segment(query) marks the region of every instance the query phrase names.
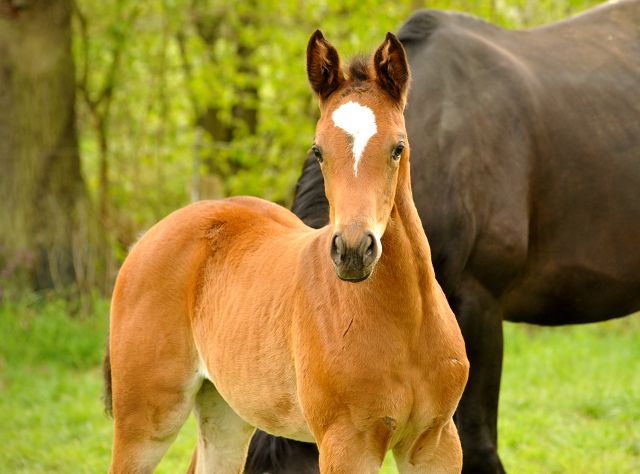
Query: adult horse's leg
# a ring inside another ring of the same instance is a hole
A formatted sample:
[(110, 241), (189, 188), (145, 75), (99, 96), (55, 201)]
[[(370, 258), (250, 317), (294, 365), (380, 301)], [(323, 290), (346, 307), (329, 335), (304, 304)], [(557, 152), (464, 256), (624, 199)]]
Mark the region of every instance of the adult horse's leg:
[(469, 378), (454, 418), (457, 426), (462, 444), (464, 457), (463, 473), (486, 474), (497, 474), (505, 472), (497, 452), (497, 418), (503, 351), (502, 317), (496, 301), (490, 293), (474, 279), (467, 277), (450, 300), (451, 305), (460, 326), (465, 342), (467, 354), (470, 364)]
[(197, 394), (193, 411), (198, 427), (198, 442), (188, 472), (190, 474), (196, 474), (212, 473), (219, 474), (237, 474), (241, 472), (244, 465), (248, 447), (255, 428), (239, 417), (221, 396), (210, 381), (205, 381)]

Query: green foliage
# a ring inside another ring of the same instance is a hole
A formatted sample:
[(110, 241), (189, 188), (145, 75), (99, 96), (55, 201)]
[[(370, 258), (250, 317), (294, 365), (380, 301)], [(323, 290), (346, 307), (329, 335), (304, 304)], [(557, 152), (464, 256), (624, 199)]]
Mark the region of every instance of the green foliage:
[[(559, 19), (598, 3), (594, 0), (445, 0), (402, 2), (375, 0), (331, 2), (316, 0), (256, 1), (229, 2), (225, 0), (152, 0), (145, 2), (97, 2), (77, 0), (75, 47), (79, 88), (79, 124), (84, 172), (96, 200), (106, 199), (101, 207), (108, 210), (107, 223), (123, 250), (136, 240), (138, 234), (178, 207), (188, 204), (195, 183), (202, 198), (244, 194), (256, 195), (288, 206), (291, 202), (293, 186), (312, 140), (319, 111), (305, 80), (305, 48), (310, 34), (319, 27), (346, 58), (358, 52), (371, 52), (387, 31), (395, 31), (415, 8), (425, 7), (462, 10), (508, 27), (526, 27)], [(201, 179), (200, 185), (193, 179), (194, 171)]]

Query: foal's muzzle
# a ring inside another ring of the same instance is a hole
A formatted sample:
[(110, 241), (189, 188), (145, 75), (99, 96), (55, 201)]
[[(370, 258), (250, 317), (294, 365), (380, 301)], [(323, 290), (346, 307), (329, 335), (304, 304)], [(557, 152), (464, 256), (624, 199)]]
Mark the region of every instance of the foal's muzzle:
[(381, 245), (379, 239), (372, 231), (367, 229), (352, 243), (348, 241), (343, 232), (339, 230), (335, 232), (332, 238), (330, 252), (331, 258), (334, 264), (337, 274), (342, 280), (354, 282), (361, 281), (369, 277), (373, 269), (381, 254)]

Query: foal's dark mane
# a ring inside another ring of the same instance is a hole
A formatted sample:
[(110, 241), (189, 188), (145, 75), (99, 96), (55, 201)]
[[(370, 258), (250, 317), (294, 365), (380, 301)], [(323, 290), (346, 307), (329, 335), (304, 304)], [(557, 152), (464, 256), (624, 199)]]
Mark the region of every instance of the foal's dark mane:
[(347, 67), (348, 75), (349, 79), (347, 85), (341, 94), (342, 98), (354, 93), (364, 93), (370, 89), (369, 81), (373, 79), (375, 75), (370, 67), (370, 57), (358, 55), (352, 58)]
[(363, 56), (361, 55), (357, 55), (351, 59), (348, 65), (348, 74), (351, 81), (358, 82), (362, 82), (370, 80), (372, 77), (372, 73), (370, 69), (370, 57)]

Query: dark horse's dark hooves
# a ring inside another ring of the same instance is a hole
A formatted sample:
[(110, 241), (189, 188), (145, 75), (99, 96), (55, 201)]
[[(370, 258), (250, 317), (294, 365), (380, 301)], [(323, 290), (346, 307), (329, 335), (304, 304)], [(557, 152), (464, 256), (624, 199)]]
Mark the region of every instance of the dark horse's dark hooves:
[(319, 474), (318, 459), (319, 455), (317, 445), (310, 443), (305, 443), (272, 436), (259, 430), (257, 430), (251, 441), (244, 474)]

